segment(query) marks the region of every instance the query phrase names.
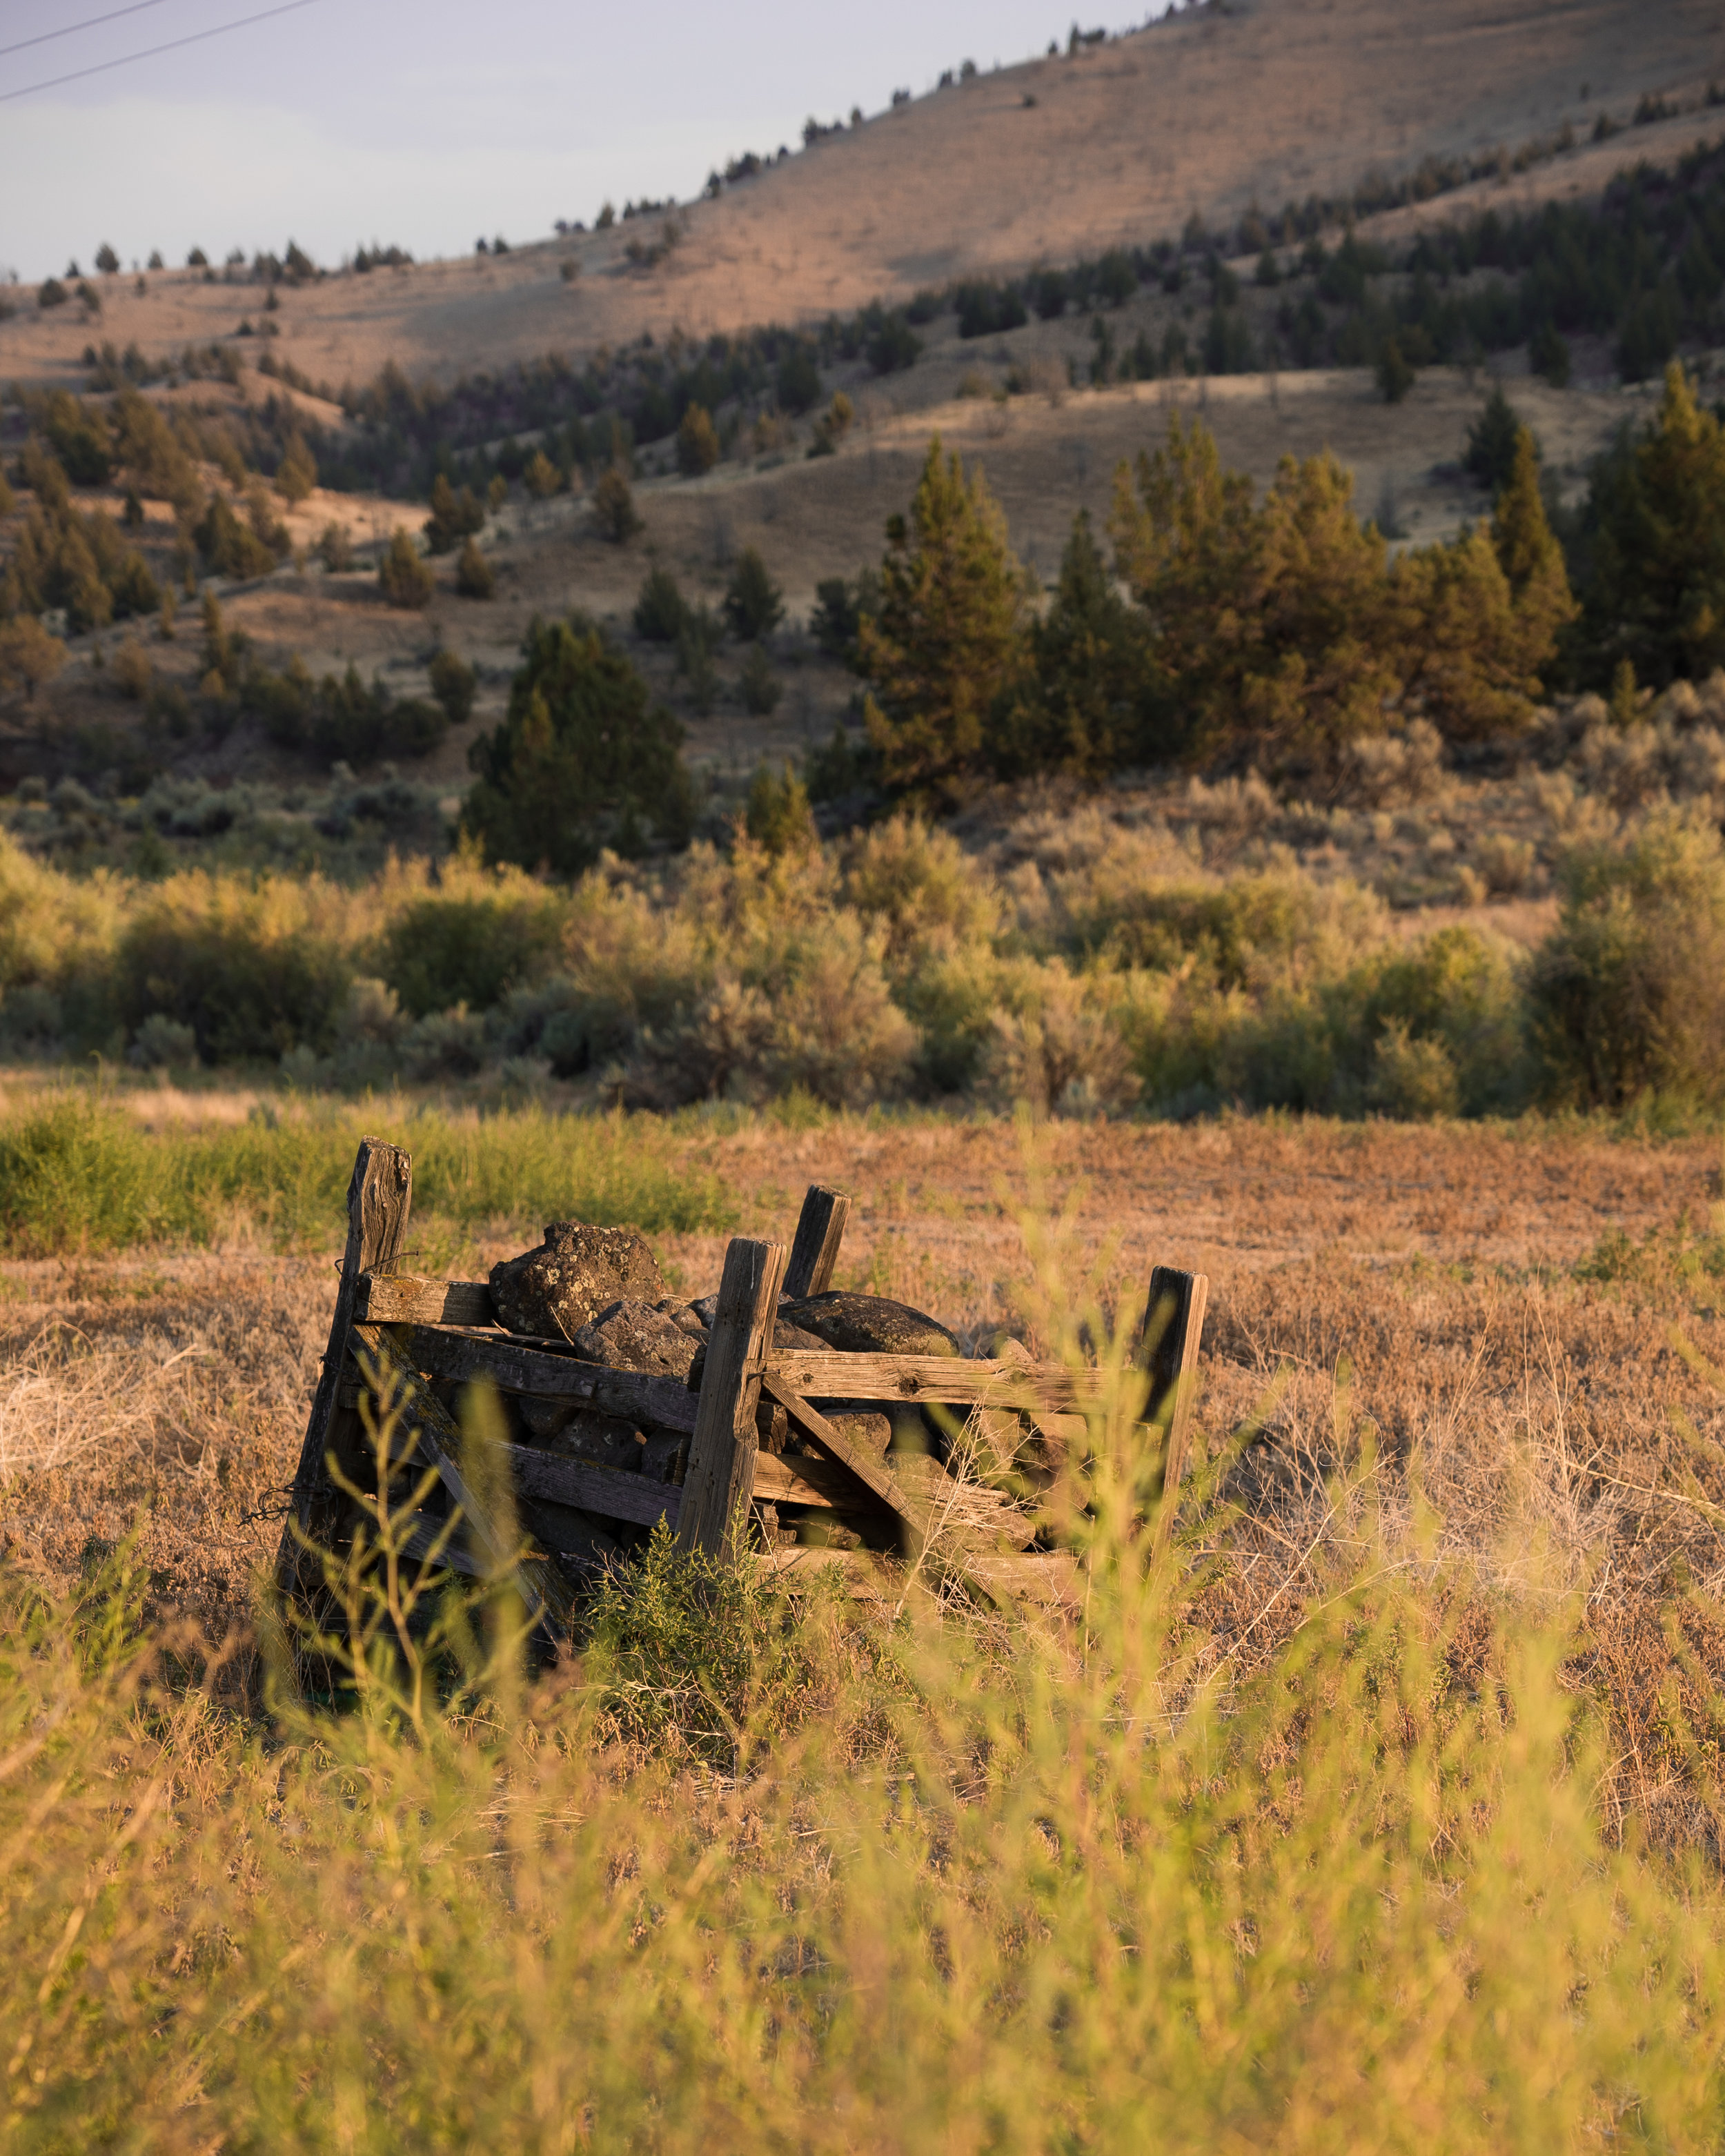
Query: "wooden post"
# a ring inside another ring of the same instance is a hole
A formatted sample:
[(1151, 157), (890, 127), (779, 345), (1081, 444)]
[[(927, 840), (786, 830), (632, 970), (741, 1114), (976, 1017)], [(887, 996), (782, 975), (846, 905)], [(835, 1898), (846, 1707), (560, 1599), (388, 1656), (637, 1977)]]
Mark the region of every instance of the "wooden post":
[(797, 1299), (825, 1291), (830, 1286), (851, 1203), (847, 1194), (829, 1187), (812, 1183), (805, 1195), (784, 1276), (784, 1292)]
[(785, 1245), (737, 1239), (729, 1244), (707, 1348), (677, 1527), (678, 1547), (732, 1561), (737, 1554), (733, 1528), (752, 1490), (757, 1440), (756, 1422), (762, 1380), (787, 1260)]
[(334, 1316), (292, 1488), (290, 1515), (277, 1554), (276, 1580), (284, 1594), (294, 1594), (305, 1578), (316, 1578), (315, 1566), (302, 1574), (302, 1549), (293, 1526), (324, 1548), (333, 1547), (339, 1536), (347, 1502), (331, 1482), (326, 1463), (331, 1452), (357, 1480), (362, 1466), (363, 1427), (356, 1407), (341, 1405), (340, 1396), (358, 1280), (362, 1273), (393, 1270), (403, 1248), (411, 1208), (412, 1163), (409, 1153), (376, 1138), (364, 1137), (358, 1148), (347, 1196), (348, 1229)]
[(1198, 1356), (1208, 1296), (1208, 1276), (1158, 1265), (1153, 1270), (1144, 1326), (1143, 1350), (1147, 1358), (1149, 1420), (1163, 1432), (1163, 1468), (1161, 1495), (1153, 1538), (1153, 1553), (1158, 1558), (1168, 1544), (1189, 1448)]

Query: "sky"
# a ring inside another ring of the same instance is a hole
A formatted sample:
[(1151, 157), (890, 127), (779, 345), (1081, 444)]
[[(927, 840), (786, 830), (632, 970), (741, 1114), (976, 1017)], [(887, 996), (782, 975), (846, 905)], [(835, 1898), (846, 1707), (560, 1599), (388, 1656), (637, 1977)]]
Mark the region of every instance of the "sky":
[[(52, 88), (51, 80), (258, 14), (271, 0), (143, 0), (116, 19), (45, 38), (110, 11), (116, 0), (0, 0), (0, 271), (32, 281), (90, 259), (105, 240), (128, 266), (157, 248), (172, 267), (196, 244), (217, 261), (232, 248), (283, 249), (290, 237), (325, 264), (372, 241), (403, 245), (420, 257), (469, 252), (481, 234), (521, 241), (546, 236), (559, 218), (590, 223), (604, 199), (692, 198), (711, 168), (742, 151), (799, 147), (803, 121), (882, 110), (896, 87), (921, 95), (968, 57), (983, 69), (1040, 54), (1071, 26), (1055, 0), (875, 0), (864, 16), (769, 0), (730, 10), (678, 0), (649, 6), (557, 7), (548, 0), (303, 0), (286, 13)], [(1084, 27), (1129, 28), (1127, 21), (1086, 16)]]

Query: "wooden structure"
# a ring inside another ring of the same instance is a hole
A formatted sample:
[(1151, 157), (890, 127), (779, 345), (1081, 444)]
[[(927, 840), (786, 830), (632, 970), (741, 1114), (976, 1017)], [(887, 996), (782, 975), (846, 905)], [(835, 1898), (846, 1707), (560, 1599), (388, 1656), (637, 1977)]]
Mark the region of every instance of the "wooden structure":
[[(527, 1441), (503, 1445), (520, 1521), (545, 1555), (521, 1558), (516, 1572), (527, 1608), (560, 1627), (572, 1613), (574, 1576), (608, 1553), (603, 1523), (642, 1529), (665, 1520), (684, 1549), (731, 1559), (742, 1534), (788, 1568), (845, 1563), (861, 1590), (892, 1591), (891, 1563), (880, 1555), (793, 1543), (783, 1518), (864, 1522), (874, 1543), (950, 1574), (996, 1601), (1065, 1602), (1075, 1594), (1075, 1565), (1065, 1552), (1026, 1550), (1034, 1524), (1003, 1494), (948, 1477), (936, 1462), (876, 1456), (855, 1445), (824, 1409), (866, 1403), (1024, 1418), (1025, 1426), (1070, 1435), (1106, 1393), (1104, 1372), (1020, 1359), (777, 1351), (772, 1342), (782, 1291), (799, 1299), (829, 1286), (850, 1208), (842, 1193), (811, 1187), (791, 1246), (737, 1238), (729, 1245), (696, 1391), (674, 1378), (582, 1360), (566, 1340), (529, 1339), (501, 1329), (488, 1283), (421, 1278), (397, 1270), (412, 1202), (412, 1159), (404, 1151), (369, 1137), (360, 1146), (348, 1194), (348, 1234), (329, 1342), (305, 1433), (277, 1570), (285, 1593), (315, 1597), (321, 1573), (306, 1545), (338, 1553), (350, 1543), (357, 1512), (340, 1483), (372, 1489), (377, 1475), (360, 1406), (364, 1392), (392, 1394), (416, 1469), (435, 1468), (444, 1508), (408, 1521), (409, 1553), (426, 1554), (444, 1537), (443, 1563), (488, 1573), (515, 1559), (464, 1471), (451, 1390), (484, 1379), (523, 1412), (549, 1404), (608, 1418), (637, 1439), (639, 1472)], [(1157, 1546), (1165, 1544), (1185, 1458), (1207, 1285), (1204, 1276), (1155, 1269), (1139, 1351), (1148, 1378), (1146, 1441), (1163, 1455)], [(465, 1516), (467, 1547), (447, 1534), (448, 1507)]]

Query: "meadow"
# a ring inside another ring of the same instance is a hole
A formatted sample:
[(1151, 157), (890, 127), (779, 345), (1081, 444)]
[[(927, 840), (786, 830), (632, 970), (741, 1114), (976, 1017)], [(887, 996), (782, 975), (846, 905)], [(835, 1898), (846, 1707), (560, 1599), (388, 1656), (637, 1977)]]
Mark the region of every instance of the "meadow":
[[(744, 1231), (785, 1231), (805, 1175), (824, 1172), (857, 1193), (844, 1276), (1075, 1356), (1104, 1342), (1153, 1257), (1205, 1264), (1215, 1283), (1199, 1413), (1203, 1434), (1169, 1564), (1151, 1568), (1136, 1462), (1099, 1414), (1076, 1520), (1090, 1563), (1083, 1621), (1070, 1627), (911, 1593), (898, 1604), (681, 1564), (663, 1551), (598, 1596), (561, 1665), (530, 1678), (503, 1592), (438, 1605), (429, 1696), (413, 1694), (414, 1643), (382, 1639), (341, 1713), (296, 1697), (282, 1632), (256, 1592), (326, 1322), (336, 1219), (281, 1255), (268, 1215), (198, 1250), (166, 1242), (6, 1260), (0, 1813), (10, 2143), (21, 2148), (681, 2148), (734, 2139), (807, 2148), (1453, 2148), (1711, 2147), (1719, 2095), (1721, 1528), (1725, 1515), (1717, 1141), (1542, 1122), (1497, 1128), (1247, 1119), (1178, 1127), (731, 1111), (726, 1117), (610, 1124), (614, 1188), (684, 1192), (654, 1243), (692, 1291), (716, 1275), (724, 1234), (691, 1168), (716, 1178)], [(210, 1096), (157, 1106), (164, 1180), (219, 1139)], [(472, 1127), (428, 1113), (391, 1125), (435, 1175)], [(473, 1255), (517, 1246), (534, 1224), (496, 1215)], [(593, 1140), (565, 1132), (570, 1173), (592, 1173)]]

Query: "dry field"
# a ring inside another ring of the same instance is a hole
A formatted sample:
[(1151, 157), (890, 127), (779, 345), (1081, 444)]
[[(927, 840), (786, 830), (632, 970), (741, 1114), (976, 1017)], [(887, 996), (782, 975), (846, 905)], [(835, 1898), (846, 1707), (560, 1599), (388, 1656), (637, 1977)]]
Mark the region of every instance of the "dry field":
[[(1260, 0), (1194, 9), (1099, 49), (1003, 69), (880, 116), (690, 211), (687, 236), (658, 270), (636, 270), (624, 254), (633, 226), (489, 257), (331, 280), (285, 296), (280, 352), (316, 379), (365, 381), (388, 359), (444, 377), (555, 348), (578, 354), (679, 325), (689, 334), (823, 316), (981, 270), (997, 274), (1178, 234), (1192, 213), (1226, 226), (1250, 207), (1348, 193), (1373, 168), (1399, 174), (1428, 157), (1474, 156), (1553, 134), (1567, 118), (1584, 138), (1600, 109), (1625, 121), (1644, 92), (1675, 100), (1686, 116), (1637, 131), (1633, 154), (1669, 158), (1695, 137), (1693, 113), (1720, 61), (1713, 0), (1667, 0), (1653, 10), (1602, 0), (1558, 9), (1534, 0), (1448, 0), (1436, 11), (1378, 0)], [(230, 334), (254, 296), (177, 270), (152, 279), (143, 299), (116, 277), (103, 332), (155, 354)], [(29, 308), (0, 329), (0, 378), (74, 379), (86, 330)], [(1577, 151), (1486, 198), (1516, 202), (1597, 188), (1626, 154), (1622, 141)], [(202, 243), (218, 261), (234, 236), (212, 228)], [(582, 264), (572, 285), (560, 275), (567, 255)]]
[[(841, 1278), (918, 1303), (981, 1334), (1004, 1322), (1057, 1345), (1055, 1310), (1122, 1309), (1158, 1260), (1207, 1270), (1213, 1282), (1199, 1415), (1216, 1473), (1255, 1418), (1263, 1430), (1224, 1481), (1248, 1517), (1231, 1531), (1212, 1512), (1203, 1540), (1227, 1560), (1216, 1577), (1194, 1556), (1189, 1620), (1214, 1656), (1255, 1664), (1297, 1627), (1322, 1570), (1359, 1532), (1358, 1503), (1332, 1478), (1362, 1476), (1406, 1563), (1416, 1493), (1440, 1515), (1443, 1546), (1489, 1592), (1585, 1584), (1631, 1632), (1671, 1589), (1675, 1563), (1708, 1594), (1725, 1586), (1725, 1403), (1713, 1373), (1725, 1360), (1720, 1284), (1706, 1269), (1683, 1269), (1720, 1194), (1716, 1142), (1639, 1142), (1564, 1130), (1469, 1130), (1236, 1120), (1198, 1127), (1060, 1125), (1026, 1136), (1007, 1122), (833, 1122), (797, 1132), (769, 1122), (689, 1145), (738, 1195), (740, 1231), (788, 1236), (806, 1181), (834, 1180), (857, 1198)], [(139, 1523), (156, 1614), (194, 1618), (213, 1637), (249, 1625), (253, 1572), (270, 1558), (329, 1317), (336, 1223), (325, 1253), (282, 1259), (239, 1234), (223, 1248), (0, 1267), (0, 1545), (8, 1564), (62, 1590), (75, 1579), (94, 1537), (109, 1544)], [(656, 1238), (669, 1272), (691, 1295), (717, 1279), (721, 1237)], [(496, 1223), (462, 1259), (481, 1266), (536, 1238), (538, 1222)], [(1643, 1806), (1683, 1799), (1668, 1760), (1631, 1793)]]

